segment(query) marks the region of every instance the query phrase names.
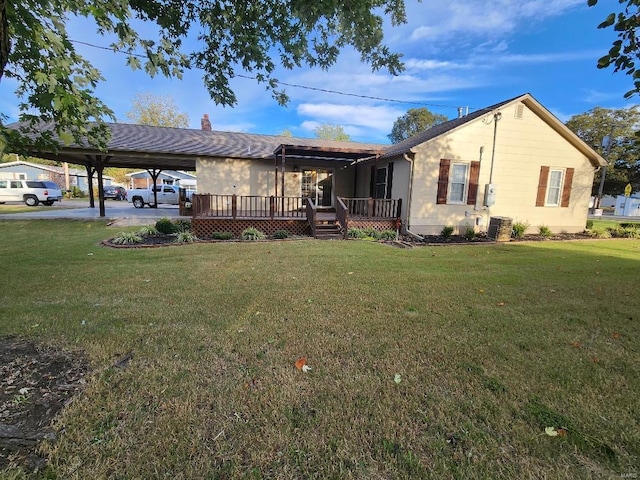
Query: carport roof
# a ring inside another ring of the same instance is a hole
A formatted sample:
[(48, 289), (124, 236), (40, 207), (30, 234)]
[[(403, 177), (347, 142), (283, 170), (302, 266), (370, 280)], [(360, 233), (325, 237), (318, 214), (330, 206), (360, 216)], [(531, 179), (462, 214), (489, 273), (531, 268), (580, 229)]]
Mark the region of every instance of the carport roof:
[[(232, 132), (212, 131), (116, 123), (107, 123), (111, 136), (106, 152), (102, 152), (90, 146), (74, 144), (67, 146), (62, 145), (57, 154), (50, 152), (37, 152), (40, 157), (84, 165), (93, 165), (96, 158), (107, 160), (107, 166), (134, 168), (152, 168), (178, 170), (195, 170), (196, 158), (222, 158), (271, 159), (282, 153), (283, 145), (287, 158), (301, 158), (350, 161), (380, 154), (384, 151), (385, 145), (349, 142)], [(40, 130), (53, 130), (53, 124), (42, 124)], [(19, 128), (21, 124), (12, 124), (12, 128)]]

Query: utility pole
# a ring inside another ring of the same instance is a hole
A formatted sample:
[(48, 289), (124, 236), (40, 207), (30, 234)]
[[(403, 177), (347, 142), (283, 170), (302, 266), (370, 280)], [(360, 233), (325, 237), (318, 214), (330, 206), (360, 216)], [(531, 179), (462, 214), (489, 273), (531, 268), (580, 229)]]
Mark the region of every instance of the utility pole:
[(612, 124), (609, 136), (603, 138), (602, 146), (605, 148), (605, 158), (607, 165), (602, 169), (597, 197), (594, 203), (594, 210), (600, 208), (600, 205), (603, 194), (603, 190), (607, 171), (608, 168), (611, 146), (613, 139), (614, 126)]

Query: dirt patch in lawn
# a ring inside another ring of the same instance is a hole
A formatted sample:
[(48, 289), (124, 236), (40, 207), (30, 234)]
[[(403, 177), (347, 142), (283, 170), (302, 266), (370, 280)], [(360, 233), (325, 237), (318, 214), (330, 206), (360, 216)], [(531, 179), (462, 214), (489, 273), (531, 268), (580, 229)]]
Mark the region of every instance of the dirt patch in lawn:
[(51, 426), (54, 416), (84, 388), (86, 375), (89, 369), (87, 360), (83, 354), (69, 352), (55, 347), (39, 345), (18, 337), (0, 337), (0, 470), (12, 465), (18, 466), (28, 471), (40, 470), (46, 466), (46, 459), (38, 456), (38, 444), (46, 439), (55, 441), (56, 435)]

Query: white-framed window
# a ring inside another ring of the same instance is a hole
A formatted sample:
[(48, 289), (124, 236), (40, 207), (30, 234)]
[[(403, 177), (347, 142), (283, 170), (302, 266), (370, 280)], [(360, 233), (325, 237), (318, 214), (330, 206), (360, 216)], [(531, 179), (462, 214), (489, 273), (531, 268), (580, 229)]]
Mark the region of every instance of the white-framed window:
[(461, 204), (465, 203), (466, 199), (468, 172), (468, 164), (460, 163), (452, 163), (449, 176), (448, 195), (447, 203), (454, 204)]
[(549, 174), (547, 190), (545, 204), (545, 206), (558, 206), (560, 205), (562, 190), (563, 180), (564, 174), (564, 170), (560, 169), (550, 169)]

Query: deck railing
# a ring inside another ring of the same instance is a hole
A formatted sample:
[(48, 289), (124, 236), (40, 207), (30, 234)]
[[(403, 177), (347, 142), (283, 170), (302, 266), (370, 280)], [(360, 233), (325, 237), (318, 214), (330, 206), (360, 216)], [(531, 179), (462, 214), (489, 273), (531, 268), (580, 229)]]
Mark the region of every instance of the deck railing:
[(305, 218), (305, 214), (302, 197), (249, 196), (202, 194), (194, 194), (192, 198), (192, 217), (244, 218)]
[(336, 202), (336, 218), (341, 228), (345, 238), (347, 237), (348, 225), (348, 209), (341, 197), (337, 197)]
[(305, 198), (306, 214), (307, 218), (310, 225), (312, 237), (316, 238), (316, 229), (317, 209), (311, 198), (307, 197)]
[(348, 198), (340, 197), (345, 206), (349, 216), (354, 217), (379, 218), (401, 218), (402, 199), (385, 199), (363, 198)]

